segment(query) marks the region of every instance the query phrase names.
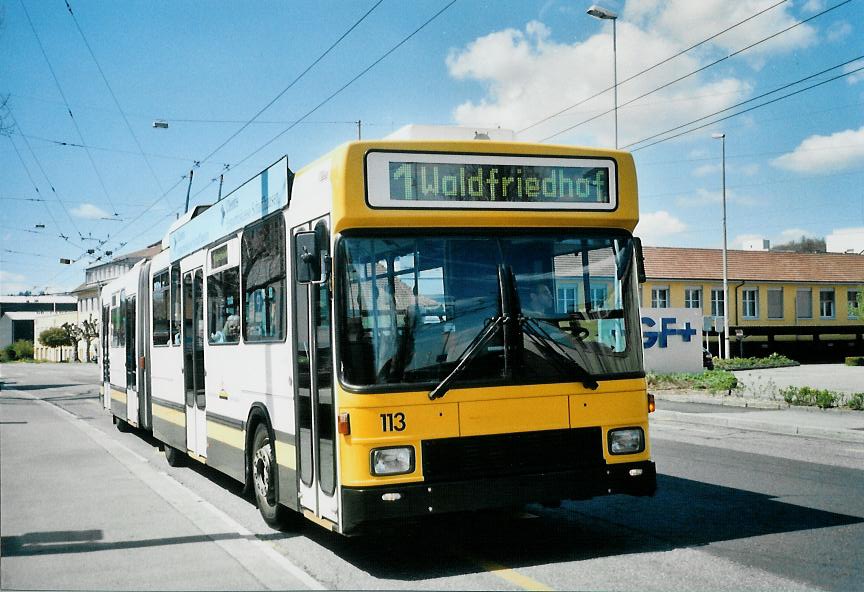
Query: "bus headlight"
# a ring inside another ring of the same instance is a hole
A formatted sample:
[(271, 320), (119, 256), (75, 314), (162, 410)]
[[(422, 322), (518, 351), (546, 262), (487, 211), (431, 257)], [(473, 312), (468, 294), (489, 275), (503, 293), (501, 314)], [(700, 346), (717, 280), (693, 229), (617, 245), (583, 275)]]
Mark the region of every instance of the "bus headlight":
[(633, 454), (641, 452), (645, 449), (645, 441), (643, 429), (636, 426), (632, 428), (626, 428), (610, 430), (608, 434), (608, 445), (609, 453), (613, 455), (629, 454)]
[(404, 474), (414, 472), (414, 449), (410, 446), (403, 447), (394, 447), (373, 449), (371, 452), (371, 470), (372, 474), (378, 476)]

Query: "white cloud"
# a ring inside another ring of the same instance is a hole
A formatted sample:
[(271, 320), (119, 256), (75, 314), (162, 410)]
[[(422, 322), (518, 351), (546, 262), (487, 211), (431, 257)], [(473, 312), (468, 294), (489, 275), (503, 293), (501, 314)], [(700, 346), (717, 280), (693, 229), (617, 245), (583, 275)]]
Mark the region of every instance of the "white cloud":
[(693, 170), (693, 176), (700, 177), (711, 175), (719, 174), (721, 170), (721, 164), (706, 164), (700, 166)]
[(836, 21), (828, 26), (825, 33), (827, 41), (831, 43), (836, 43), (844, 40), (850, 35), (853, 29), (851, 25), (846, 21)]
[[(553, 40), (549, 27), (538, 21), (531, 21), (522, 29), (513, 28), (492, 32), (450, 52), (446, 61), (451, 76), (459, 80), (478, 81), (486, 86), (485, 96), (456, 106), (453, 119), (461, 125), (511, 128), (519, 131), (612, 85), (612, 29), (608, 22), (596, 34), (570, 44)], [(730, 3), (725, 0), (669, 0), (629, 0), (617, 25), (617, 46), (618, 80), (624, 79), (741, 20), (765, 7), (763, 0), (746, 0)], [(724, 109), (751, 95), (752, 83), (713, 69), (688, 78), (632, 104), (618, 108), (619, 145), (625, 145), (698, 116)], [(683, 55), (618, 87), (620, 105), (688, 72), (694, 71), (717, 57), (768, 36), (795, 22), (787, 6), (779, 6), (711, 41), (698, 50)], [(543, 139), (574, 125), (574, 129), (555, 137), (553, 141), (591, 145), (613, 145), (613, 115), (603, 113), (613, 106), (611, 90), (519, 135), (526, 140)], [(741, 55), (758, 62), (774, 54), (792, 51), (815, 42), (815, 29), (804, 24)], [(598, 115), (596, 121), (584, 121)]]
[[(459, 124), (489, 127), (498, 126), (520, 130), (611, 85), (611, 69), (592, 65), (612, 63), (610, 31), (605, 31), (575, 44), (560, 44), (551, 40), (549, 30), (541, 23), (533, 20), (523, 31), (512, 29), (495, 32), (477, 39), (461, 50), (451, 52), (447, 59), (448, 70), (454, 78), (480, 80), (488, 86), (488, 92), (481, 100), (464, 102), (455, 109), (454, 118)], [(705, 82), (695, 77), (652, 95), (651, 100), (619, 108), (619, 144), (625, 144), (680, 123), (684, 112), (689, 117), (725, 108), (750, 93), (750, 84), (732, 77)], [(631, 73), (648, 67), (678, 51), (680, 47), (661, 36), (644, 31), (631, 24), (621, 22), (619, 29), (618, 64), (627, 66)], [(524, 133), (524, 139), (540, 139), (602, 113), (612, 107), (611, 93), (604, 94)], [(677, 73), (698, 69), (700, 62), (691, 56), (681, 56), (673, 66), (664, 65), (652, 72), (652, 76), (639, 77), (619, 90), (619, 104), (655, 88), (658, 80), (670, 80)], [(607, 146), (613, 144), (612, 114), (607, 114), (562, 136), (555, 137), (555, 141)], [(629, 75), (622, 67), (618, 79)]]
[[(666, 36), (684, 47), (694, 44), (765, 9), (767, 4), (762, 0), (739, 0), (733, 3), (726, 0), (668, 0), (661, 2), (657, 0), (631, 0), (625, 5), (623, 18), (634, 22), (654, 34)], [(727, 52), (738, 50), (793, 25), (797, 20), (790, 12), (790, 5), (781, 5), (721, 35), (710, 42), (711, 46)], [(741, 55), (758, 68), (766, 56), (778, 53), (788, 53), (816, 42), (816, 30), (805, 23), (748, 51)]]
[(817, 238), (815, 234), (807, 230), (800, 228), (790, 228), (782, 231), (777, 239), (779, 243), (789, 242), (794, 240), (798, 240), (804, 237), (813, 238)]
[(864, 166), (864, 126), (856, 130), (847, 130), (833, 134), (829, 136), (814, 135), (802, 141), (794, 151), (774, 159), (771, 163), (778, 168), (803, 173), (824, 173), (855, 169)]
[(843, 67), (843, 73), (847, 73), (859, 70), (859, 71), (853, 74), (850, 74), (846, 79), (848, 84), (855, 84), (864, 80), (864, 70), (860, 70), (859, 69), (864, 67), (864, 60), (859, 60)]
[(71, 210), (71, 214), (79, 218), (92, 219), (98, 219), (108, 217), (111, 215), (95, 205), (88, 203), (83, 203), (77, 207), (76, 207)]
[(674, 235), (682, 233), (687, 230), (687, 225), (678, 218), (666, 211), (662, 210), (660, 211), (640, 214), (640, 220), (634, 233), (641, 238), (646, 245), (657, 246), (671, 245), (675, 243)]
[(808, 0), (802, 7), (805, 12), (812, 13), (818, 12), (824, 9), (825, 5), (825, 0)]

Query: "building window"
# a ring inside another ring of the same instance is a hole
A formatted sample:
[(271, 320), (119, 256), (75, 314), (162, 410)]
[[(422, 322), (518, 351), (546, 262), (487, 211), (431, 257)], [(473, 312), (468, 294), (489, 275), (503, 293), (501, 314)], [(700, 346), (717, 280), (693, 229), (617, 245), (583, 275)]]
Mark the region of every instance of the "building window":
[(724, 314), (724, 291), (720, 288), (711, 288), (711, 316), (718, 317), (722, 317)]
[(566, 288), (559, 287), (557, 290), (556, 311), (560, 313), (571, 313), (578, 310), (578, 293), (577, 288), (570, 287)]
[(856, 290), (848, 290), (847, 294), (848, 306), (848, 320), (855, 320), (859, 319), (859, 315), (856, 314), (856, 308), (862, 304), (862, 291)]
[(593, 286), (590, 288), (591, 308), (594, 309), (605, 309), (605, 302), (608, 295), (608, 286)]
[(286, 288), (285, 245), (285, 229), (283, 216), (277, 215), (244, 229), (241, 245), (241, 255), (243, 294), (243, 314), (242, 323), (244, 341), (280, 341), (285, 339), (285, 292)]
[(813, 315), (812, 312), (812, 291), (809, 289), (798, 289), (796, 295), (796, 319), (811, 319)]
[(235, 267), (211, 274), (207, 280), (207, 297), (209, 340), (209, 344), (221, 344), (238, 343), (240, 338), (240, 322), (239, 295), (240, 291), (239, 276), (239, 268)]
[(685, 304), (685, 308), (697, 309), (702, 310), (702, 288), (690, 288), (685, 288), (684, 294)]
[(768, 305), (767, 315), (768, 319), (784, 319), (784, 309), (783, 288), (769, 288), (767, 291), (767, 307)]
[(758, 289), (742, 289), (742, 314), (744, 319), (758, 319), (759, 315), (759, 304), (758, 299), (759, 293)]
[(669, 308), (670, 305), (669, 300), (669, 287), (662, 287), (658, 286), (651, 289), (651, 308)]
[(171, 336), (169, 318), (169, 304), (170, 298), (169, 271), (166, 269), (153, 275), (152, 286), (152, 337), (154, 346), (165, 346), (171, 344)]
[(831, 319), (835, 318), (835, 293), (833, 288), (828, 289), (820, 289), (820, 318), (825, 319)]

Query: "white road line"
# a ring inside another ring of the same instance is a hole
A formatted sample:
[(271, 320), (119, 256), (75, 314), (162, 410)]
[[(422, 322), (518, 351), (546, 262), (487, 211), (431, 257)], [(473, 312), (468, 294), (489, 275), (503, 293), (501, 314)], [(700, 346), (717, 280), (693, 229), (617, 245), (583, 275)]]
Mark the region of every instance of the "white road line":
[[(80, 428), (84, 433), (121, 463), (133, 474), (178, 511), (231, 556), (265, 587), (272, 590), (283, 590), (301, 586), (315, 590), (323, 590), (327, 588), (269, 544), (256, 538), (254, 534), (229, 516), (193, 492), (166, 472), (157, 469), (145, 458), (109, 437), (102, 431), (78, 419), (76, 415), (61, 407), (27, 394), (30, 398), (76, 420), (71, 422)], [(239, 538), (227, 540), (211, 536), (225, 533), (227, 529), (238, 534)], [(290, 575), (295, 581), (286, 581), (285, 575)]]

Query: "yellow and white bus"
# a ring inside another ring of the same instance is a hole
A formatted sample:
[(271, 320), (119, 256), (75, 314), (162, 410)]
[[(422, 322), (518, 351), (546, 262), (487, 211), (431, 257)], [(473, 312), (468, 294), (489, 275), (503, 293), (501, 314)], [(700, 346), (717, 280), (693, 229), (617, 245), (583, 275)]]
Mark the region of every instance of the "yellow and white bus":
[(336, 532), (351, 534), (382, 522), (445, 513), (614, 494), (652, 495), (657, 485), (648, 438), (649, 405), (642, 356), (638, 296), (641, 249), (631, 234), (638, 220), (637, 185), (632, 156), (619, 151), (498, 141), (393, 139), (347, 143), (293, 174), (282, 159), (212, 206), (197, 208), (171, 226), (160, 253), (103, 288), (104, 401), (118, 425), (152, 430), (173, 465), (192, 457), (246, 484), (268, 525), (281, 526), (298, 513)]

